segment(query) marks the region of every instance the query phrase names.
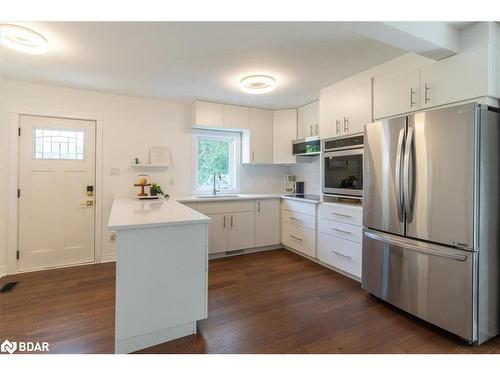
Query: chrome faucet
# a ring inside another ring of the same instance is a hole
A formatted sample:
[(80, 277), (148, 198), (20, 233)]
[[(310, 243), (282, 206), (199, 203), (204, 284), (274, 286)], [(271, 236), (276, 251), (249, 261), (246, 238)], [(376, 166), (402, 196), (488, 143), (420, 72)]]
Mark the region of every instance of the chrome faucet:
[(220, 192), (220, 186), (219, 184), (219, 189), (216, 189), (216, 177), (218, 177), (220, 183), (222, 180), (222, 179), (220, 171), (215, 171), (213, 177), (213, 189), (212, 194), (215, 195), (216, 195), (217, 192)]

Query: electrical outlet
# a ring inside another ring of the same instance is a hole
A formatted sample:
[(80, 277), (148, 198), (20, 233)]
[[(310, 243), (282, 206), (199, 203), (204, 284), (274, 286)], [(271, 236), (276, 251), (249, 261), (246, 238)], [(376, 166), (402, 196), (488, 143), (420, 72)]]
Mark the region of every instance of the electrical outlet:
[(120, 168), (111, 168), (110, 171), (110, 175), (113, 176), (119, 176), (120, 174)]
[(116, 232), (110, 232), (110, 241), (114, 242), (116, 239)]

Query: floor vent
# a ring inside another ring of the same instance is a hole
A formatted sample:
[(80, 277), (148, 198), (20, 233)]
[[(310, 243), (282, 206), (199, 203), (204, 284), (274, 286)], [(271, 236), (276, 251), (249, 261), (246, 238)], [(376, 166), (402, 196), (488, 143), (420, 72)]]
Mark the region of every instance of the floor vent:
[(9, 282), (5, 284), (4, 284), (0, 290), (0, 293), (7, 293), (12, 291), (18, 283), (19, 282)]

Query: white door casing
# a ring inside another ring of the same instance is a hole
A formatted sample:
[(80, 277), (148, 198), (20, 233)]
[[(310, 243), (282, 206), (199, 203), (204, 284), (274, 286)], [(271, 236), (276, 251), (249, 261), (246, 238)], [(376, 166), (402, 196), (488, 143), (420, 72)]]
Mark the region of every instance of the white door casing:
[[(95, 260), (94, 247), (94, 231), (95, 213), (94, 196), (87, 196), (87, 186), (95, 186), (95, 141), (96, 123), (92, 121), (21, 115), (20, 120), (19, 169), (19, 186), (20, 190), (19, 207), (19, 270), (24, 271), (91, 262)], [(53, 133), (54, 138), (44, 138), (45, 142), (52, 139), (57, 145), (50, 154), (35, 153), (35, 129), (48, 131), (63, 131), (58, 137)], [(71, 140), (83, 132), (83, 142), (82, 153), (76, 156), (76, 143)], [(64, 139), (69, 144), (63, 147), (59, 143)], [(71, 160), (77, 156), (82, 159)]]

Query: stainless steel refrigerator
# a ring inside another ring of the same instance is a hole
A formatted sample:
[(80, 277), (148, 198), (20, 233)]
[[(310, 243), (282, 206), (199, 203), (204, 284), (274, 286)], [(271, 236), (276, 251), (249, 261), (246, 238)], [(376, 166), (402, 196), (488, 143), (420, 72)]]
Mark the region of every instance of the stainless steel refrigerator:
[(497, 110), (475, 103), (470, 103), (386, 120), (366, 125), (365, 131), (362, 287), (370, 293), (414, 315), (457, 335), (471, 343), (481, 343), (499, 333), (499, 303), (500, 285), (499, 226), (500, 116)]

